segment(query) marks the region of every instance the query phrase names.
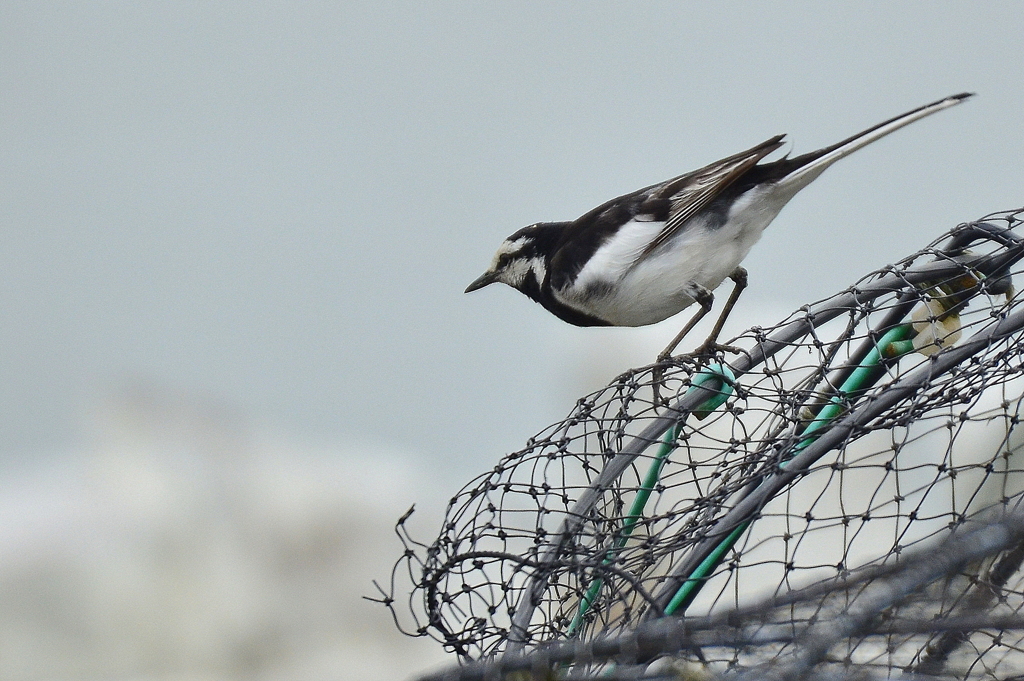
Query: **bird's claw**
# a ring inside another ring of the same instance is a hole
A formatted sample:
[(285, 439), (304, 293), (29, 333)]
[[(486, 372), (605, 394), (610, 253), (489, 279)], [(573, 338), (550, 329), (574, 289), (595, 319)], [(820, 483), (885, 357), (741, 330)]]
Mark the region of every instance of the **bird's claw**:
[(690, 353), (694, 357), (714, 357), (720, 354), (728, 353), (729, 354), (741, 354), (745, 352), (743, 349), (736, 346), (722, 344), (715, 342), (708, 343), (706, 342)]
[(664, 385), (665, 371), (667, 366), (676, 365), (682, 360), (690, 359), (695, 360), (705, 359), (709, 360), (726, 353), (736, 355), (743, 354), (747, 351), (739, 347), (706, 340), (702, 345), (691, 352), (673, 356), (670, 352), (659, 355), (652, 371), (653, 406), (656, 408), (668, 406), (668, 399), (661, 396), (661, 389)]

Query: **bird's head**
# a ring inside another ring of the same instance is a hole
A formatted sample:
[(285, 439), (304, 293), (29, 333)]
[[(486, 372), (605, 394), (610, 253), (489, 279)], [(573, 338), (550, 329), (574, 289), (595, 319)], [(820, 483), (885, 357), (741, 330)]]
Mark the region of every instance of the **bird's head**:
[(538, 223), (524, 228), (507, 238), (498, 249), (488, 270), (467, 287), (466, 292), (472, 292), (493, 283), (503, 283), (522, 291), (526, 282), (532, 277), (534, 286), (544, 279), (546, 258), (550, 253), (556, 234), (555, 225), (559, 234), (564, 223)]

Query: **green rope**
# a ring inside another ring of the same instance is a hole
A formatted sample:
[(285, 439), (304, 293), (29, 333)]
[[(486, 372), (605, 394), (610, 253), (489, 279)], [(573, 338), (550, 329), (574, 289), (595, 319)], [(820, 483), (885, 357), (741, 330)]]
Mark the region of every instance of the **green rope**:
[[(882, 361), (884, 355), (886, 359), (901, 356), (913, 350), (913, 346), (902, 343), (913, 334), (912, 325), (906, 324), (889, 330), (845, 381), (839, 390), (808, 425), (802, 433), (803, 438), (794, 448), (789, 458), (795, 456), (817, 439), (816, 433), (847, 410), (851, 402), (860, 396), (884, 375), (885, 371)], [(753, 521), (748, 520), (735, 527), (694, 570), (680, 586), (664, 611), (666, 615), (685, 612), (713, 571)]]
[[(643, 517), (645, 507), (660, 478), (660, 474), (669, 455), (675, 448), (675, 442), (686, 416), (667, 431), (661, 442), (658, 452), (652, 461), (630, 508), (612, 548), (608, 550), (602, 562), (602, 566), (612, 563), (619, 552), (625, 545), (636, 525)], [(716, 363), (692, 379), (688, 394), (708, 382), (715, 381), (721, 385), (713, 389), (716, 393), (691, 412), (701, 420), (724, 403), (733, 392), (734, 375), (729, 368)], [(566, 631), (569, 636), (573, 635), (582, 624), (587, 613), (603, 587), (604, 577), (597, 577), (591, 583), (581, 599), (578, 610)]]
[[(907, 340), (913, 335), (912, 325), (905, 324), (889, 330), (850, 375), (837, 392), (804, 429), (801, 441), (792, 449), (791, 459), (817, 439), (816, 433), (849, 409), (850, 404), (862, 395), (884, 375), (883, 359), (892, 359), (913, 351), (913, 344)], [(683, 419), (667, 432), (644, 478), (616, 540), (603, 559), (602, 566), (612, 563), (625, 545), (636, 525), (643, 517), (644, 510), (669, 455), (675, 448), (675, 442), (683, 423)], [(696, 597), (706, 581), (750, 525), (753, 520), (748, 520), (735, 527), (693, 571), (680, 586), (663, 612), (668, 615), (684, 612)], [(733, 390), (734, 375), (725, 365), (713, 365), (692, 380), (690, 392), (712, 379), (721, 382), (719, 392), (691, 412), (700, 419), (705, 417), (724, 403)], [(604, 577), (596, 577), (589, 585), (580, 602), (579, 608), (566, 631), (571, 636), (578, 630), (603, 587)]]

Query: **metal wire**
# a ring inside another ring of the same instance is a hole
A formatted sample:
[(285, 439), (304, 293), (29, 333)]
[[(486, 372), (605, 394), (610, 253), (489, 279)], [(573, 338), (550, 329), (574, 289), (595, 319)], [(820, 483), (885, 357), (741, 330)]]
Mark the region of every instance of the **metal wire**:
[[(937, 598), (962, 590), (964, 579), (937, 582), (961, 573), (973, 563), (1006, 551), (1018, 551), (1024, 541), (1024, 512), (1017, 506), (1008, 512), (983, 514), (930, 551), (922, 551), (886, 569), (867, 569), (821, 588), (801, 590), (717, 616), (684, 619), (670, 617), (646, 622), (624, 635), (550, 645), (524, 655), (508, 655), (492, 662), (472, 664), (425, 677), (423, 681), (473, 681), (526, 672), (525, 678), (546, 678), (569, 663), (588, 665), (588, 673), (578, 677), (610, 679), (663, 677), (667, 665), (637, 665), (635, 661), (700, 649), (710, 652), (718, 648), (745, 649), (744, 663), (722, 669), (721, 675), (737, 681), (748, 679), (793, 679), (825, 674), (853, 666), (853, 659), (829, 659), (828, 653), (841, 642), (856, 639), (863, 652), (880, 653), (879, 638), (904, 640), (911, 635), (988, 630), (1024, 631), (1024, 614), (997, 615), (967, 608), (939, 618), (920, 618), (920, 609), (933, 605)], [(905, 669), (916, 672), (911, 665), (883, 666), (867, 662), (860, 665), (891, 671)], [(600, 665), (601, 674), (594, 674), (594, 665)]]
[[(1024, 636), (1014, 627), (977, 627), (982, 616), (1006, 625), (1024, 604), (1019, 569), (1024, 553), (1009, 546), (945, 568), (911, 587), (907, 571), (861, 580), (881, 568), (909, 566), (905, 553), (942, 540), (951, 556), (950, 534), (985, 507), (1010, 507), (1024, 490), (1024, 465), (1016, 454), (1024, 442), (1019, 422), (1024, 393), (1024, 305), (1010, 285), (1024, 255), (1023, 208), (958, 226), (928, 247), (767, 329), (755, 328), (728, 342), (743, 352), (715, 359), (684, 357), (627, 372), (604, 389), (581, 399), (566, 420), (548, 427), (452, 497), (438, 538), (418, 543), (399, 521), (398, 532), (407, 548), (381, 598), (409, 634), (433, 636), (463, 659), (526, 660), (532, 678), (589, 678), (599, 668), (604, 679), (753, 673), (799, 679), (830, 673), (829, 664), (884, 676), (903, 669), (922, 678), (952, 673), (961, 678), (1000, 678), (1024, 673)], [(673, 645), (620, 652), (614, 669), (596, 658), (591, 642), (641, 639), (646, 627), (671, 627)], [(763, 612), (754, 634), (713, 619), (760, 602)], [(914, 623), (949, 620), (953, 613), (973, 629), (913, 628)], [(580, 655), (557, 660), (545, 652), (560, 641)], [(500, 678), (514, 668), (490, 665), (476, 678)], [(895, 596), (887, 602), (869, 596), (885, 585)], [(694, 622), (719, 622), (718, 629), (694, 630)], [(407, 607), (397, 608), (396, 594), (407, 593)], [(824, 618), (831, 637), (818, 635)]]

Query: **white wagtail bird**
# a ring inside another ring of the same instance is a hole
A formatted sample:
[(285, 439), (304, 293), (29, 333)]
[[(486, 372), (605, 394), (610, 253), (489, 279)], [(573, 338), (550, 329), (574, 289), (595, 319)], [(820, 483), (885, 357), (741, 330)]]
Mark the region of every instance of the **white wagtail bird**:
[(712, 308), (714, 290), (729, 276), (736, 285), (710, 337), (697, 352), (718, 350), (717, 336), (746, 281), (746, 271), (739, 265), (763, 232), (790, 199), (836, 161), (906, 125), (966, 100), (972, 94), (962, 93), (928, 104), (879, 124), (838, 143), (807, 154), (763, 163), (758, 162), (782, 146), (784, 135), (775, 136), (754, 147), (694, 171), (607, 201), (573, 221), (531, 224), (513, 234), (501, 244), (489, 269), (465, 289), (467, 293), (501, 281), (535, 300), (560, 319), (578, 326), (643, 326), (661, 321), (697, 302), (702, 308), (659, 357), (659, 361), (668, 357), (687, 332)]

